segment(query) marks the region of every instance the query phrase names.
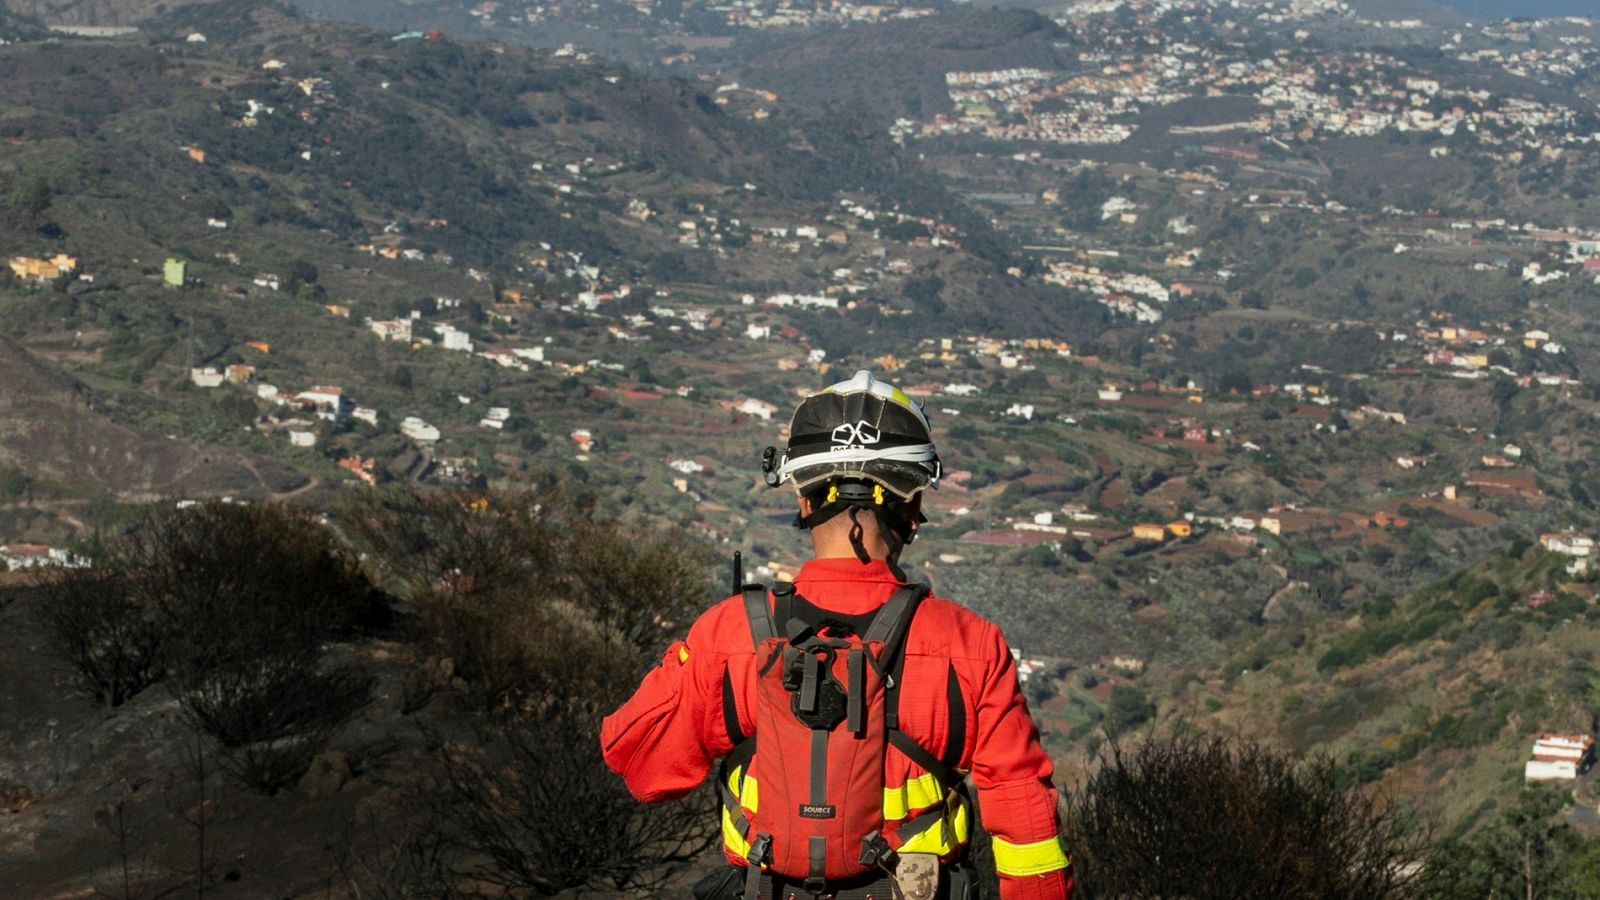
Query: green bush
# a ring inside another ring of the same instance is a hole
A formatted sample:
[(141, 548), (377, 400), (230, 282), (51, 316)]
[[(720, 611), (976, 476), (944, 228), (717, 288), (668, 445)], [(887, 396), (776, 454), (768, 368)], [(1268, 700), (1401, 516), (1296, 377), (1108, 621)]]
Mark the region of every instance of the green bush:
[(1122, 734), (1152, 719), (1156, 712), (1155, 706), (1143, 691), (1130, 685), (1115, 685), (1111, 691), (1106, 717), (1106, 729), (1112, 735)]

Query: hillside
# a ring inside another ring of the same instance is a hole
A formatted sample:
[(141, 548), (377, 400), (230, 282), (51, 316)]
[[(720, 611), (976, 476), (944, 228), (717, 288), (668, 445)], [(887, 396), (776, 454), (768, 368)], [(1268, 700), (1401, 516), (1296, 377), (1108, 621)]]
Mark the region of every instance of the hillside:
[[(1344, 620), (1282, 622), (1241, 643), (1218, 672), (1169, 680), (1159, 689), (1148, 683), (1166, 726), (1197, 725), (1266, 741), (1298, 753), (1325, 753), (1339, 761), (1347, 784), (1369, 785), (1437, 817), (1439, 828), (1457, 835), (1484, 824), (1515, 795), (1532, 739), (1545, 732), (1592, 733), (1600, 699), (1600, 671), (1593, 662), (1600, 645), (1600, 614), (1594, 605), (1595, 583), (1566, 573), (1571, 558), (1544, 551), (1524, 540), (1501, 549), (1478, 564), (1400, 598), (1374, 597)], [(1577, 821), (1587, 822), (1598, 793), (1587, 779), (1578, 786)]]
[[(559, 331), (579, 364), (615, 338), (554, 300), (584, 290), (609, 297), (639, 284), (630, 312), (643, 314), (653, 293), (740, 305), (740, 292), (801, 289), (860, 254), (911, 253), (946, 285), (939, 303), (909, 317), (879, 314), (876, 304), (806, 326), (823, 346), (839, 348), (864, 327), (903, 339), (955, 330), (1022, 331), (1043, 322), (1067, 323), (1095, 306), (1066, 307), (1003, 272), (1012, 252), (986, 221), (961, 205), (858, 110), (780, 110), (764, 120), (716, 103), (693, 82), (642, 78), (610, 64), (505, 48), (384, 37), (348, 27), (310, 24), (271, 4), (223, 3), (182, 8), (152, 22), (133, 40), (19, 44), (1, 51), (0, 194), (20, 199), (0, 219), (7, 254), (73, 254), (84, 278), (50, 287), (8, 282), (1, 293), (18, 346), (55, 362), (50, 369), (20, 353), (7, 359), (19, 418), (35, 424), (4, 455), (64, 496), (281, 492), (335, 475), (333, 460), (347, 454), (376, 455), (408, 473), (418, 462), (395, 435), (335, 434), (334, 459), (298, 458), (261, 441), (296, 425), (239, 393), (217, 396), (194, 390), (185, 367), (247, 366), (258, 379), (307, 387), (337, 383), (364, 397), (439, 417), (463, 390), (456, 373), (416, 371), (371, 343), (348, 344), (363, 322), (426, 307), (492, 345), (537, 340)], [(764, 241), (763, 230), (821, 224), (842, 240), (852, 236), (834, 221), (843, 195), (906, 221), (897, 239), (851, 226), (860, 248), (823, 242), (806, 255)], [(91, 465), (81, 443), (99, 427), (116, 431), (93, 446), (124, 461), (117, 471)], [(897, 289), (904, 272), (877, 275), (876, 299), (890, 308), (911, 305)], [(487, 319), (506, 289), (538, 302)], [(182, 290), (160, 284), (166, 257), (186, 263)], [(938, 252), (927, 244), (933, 227), (967, 245), (966, 252)], [(74, 390), (95, 397), (94, 413), (68, 412)], [(701, 219), (709, 229), (685, 244), (683, 219)]]
[(39, 483), (40, 494), (65, 487), (70, 493), (91, 485), (129, 499), (192, 494), (230, 494), (259, 497), (289, 492), (305, 484), (305, 478), (287, 466), (233, 450), (177, 439), (120, 424), (116, 399), (100, 397), (95, 390), (39, 359), (10, 339), (0, 338), (0, 383), (7, 387), (0, 395), (0, 464)]
[(995, 9), (945, 12), (922, 18), (817, 32), (799, 40), (751, 39), (736, 46), (738, 78), (795, 102), (813, 104), (849, 99), (868, 105), (886, 119), (931, 117), (952, 109), (944, 78), (948, 71), (977, 71), (1015, 67), (1052, 69), (1071, 65), (1073, 37), (1050, 19), (1025, 9)]
[[(965, 211), (879, 130), (877, 122), (847, 108), (827, 113), (785, 108), (765, 123), (726, 111), (696, 85), (676, 79), (644, 79), (609, 64), (559, 59), (521, 51), (430, 41), (395, 41), (349, 28), (302, 24), (280, 7), (247, 2), (185, 8), (147, 26), (151, 42), (68, 46), (67, 81), (57, 56), (23, 48), (3, 61), (12, 90), (0, 126), (27, 139), (8, 154), (14, 173), (53, 157), (60, 171), (76, 159), (102, 179), (171, 186), (216, 208), (239, 206), (260, 225), (327, 230), (352, 243), (399, 219), (448, 221), (428, 243), (472, 266), (498, 265), (540, 243), (614, 260), (639, 259), (661, 248), (639, 244), (616, 220), (630, 197), (669, 207), (714, 184), (713, 196), (749, 183), (782, 200), (827, 204), (842, 191), (869, 185), (874, 196), (920, 214), (955, 219), (997, 263), (1005, 256), (986, 221)], [(580, 191), (528, 172), (559, 168), (569, 158), (599, 174)], [(143, 212), (138, 223), (157, 242), (178, 238), (168, 208)], [(192, 167), (170, 147), (200, 148), (210, 161)], [(209, 45), (183, 42), (194, 33), (210, 37)]]
[[(7, 0), (5, 6), (11, 11), (34, 18), (50, 26), (131, 27), (150, 20), (164, 13), (186, 4), (186, 0), (162, 3), (151, 0)], [(207, 0), (187, 0), (187, 2), (207, 2)]]

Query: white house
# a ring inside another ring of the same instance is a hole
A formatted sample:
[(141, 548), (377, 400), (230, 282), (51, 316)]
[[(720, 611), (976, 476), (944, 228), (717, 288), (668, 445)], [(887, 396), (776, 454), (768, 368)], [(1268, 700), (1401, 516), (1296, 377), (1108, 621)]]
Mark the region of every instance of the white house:
[(412, 319), (406, 318), (393, 319), (395, 320), (368, 321), (368, 326), (381, 340), (406, 342), (412, 340)]
[(414, 416), (407, 416), (401, 421), (401, 431), (404, 435), (421, 444), (433, 444), (440, 440), (441, 434), (439, 429)]
[(206, 388), (217, 388), (224, 382), (226, 374), (212, 367), (191, 369), (191, 380), (197, 387)]
[(450, 325), (442, 323), (434, 326), (436, 333), (440, 335), (442, 347), (447, 350), (469, 352), (473, 351), (473, 345), (470, 335), (457, 329)]
[(29, 544), (12, 544), (0, 546), (0, 563), (9, 571), (19, 571), (49, 567), (80, 568), (88, 566), (90, 561), (65, 549)]
[(1572, 531), (1557, 533), (1546, 533), (1540, 535), (1540, 545), (1548, 551), (1570, 556), (1588, 558), (1595, 554), (1595, 540), (1591, 537)]
[(311, 388), (296, 395), (294, 401), (300, 404), (313, 407), (318, 417), (336, 422), (349, 415), (354, 406), (339, 387), (321, 386)]
[(1569, 734), (1542, 734), (1536, 740), (1531, 751), (1530, 758), (1525, 764), (1525, 782), (1546, 781), (1573, 781), (1593, 763), (1595, 742), (1589, 735)]
[(754, 398), (747, 398), (735, 407), (735, 411), (743, 414), (757, 417), (765, 421), (770, 421), (773, 413), (779, 411), (776, 406)]

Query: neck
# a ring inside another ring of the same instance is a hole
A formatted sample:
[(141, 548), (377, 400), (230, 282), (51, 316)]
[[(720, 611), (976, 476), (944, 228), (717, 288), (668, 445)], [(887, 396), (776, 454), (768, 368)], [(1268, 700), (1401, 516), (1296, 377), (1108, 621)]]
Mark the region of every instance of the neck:
[[(850, 538), (852, 511), (846, 511), (810, 532), (813, 543), (813, 557), (818, 559), (837, 558), (859, 558)], [(892, 567), (897, 563), (902, 545), (898, 542), (887, 539), (880, 530), (875, 516), (869, 512), (855, 511), (855, 515), (862, 528), (861, 542), (869, 560), (888, 562)]]

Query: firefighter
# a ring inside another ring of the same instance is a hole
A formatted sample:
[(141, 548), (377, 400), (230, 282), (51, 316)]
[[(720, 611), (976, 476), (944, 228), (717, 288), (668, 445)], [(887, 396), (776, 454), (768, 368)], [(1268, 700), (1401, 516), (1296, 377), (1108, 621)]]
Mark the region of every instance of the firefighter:
[(786, 449), (768, 448), (762, 464), (768, 485), (792, 483), (798, 495), (795, 525), (808, 530), (814, 552), (791, 583), (771, 591), (753, 585), (706, 611), (625, 704), (602, 723), (605, 759), (642, 803), (679, 799), (706, 782), (717, 763), (724, 851), (731, 868), (711, 875), (695, 889), (700, 898), (962, 899), (976, 897), (976, 879), (967, 862), (974, 792), (984, 828), (991, 834), (1003, 900), (1065, 900), (1073, 890), (1069, 858), (1061, 840), (1054, 774), (1020, 690), (1014, 659), (1000, 628), (963, 607), (908, 583), (897, 562), (923, 522), (923, 492), (938, 482), (942, 469), (924, 411), (903, 392), (863, 372), (803, 399), (792, 417)]

